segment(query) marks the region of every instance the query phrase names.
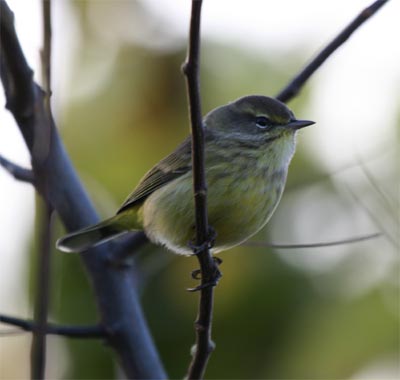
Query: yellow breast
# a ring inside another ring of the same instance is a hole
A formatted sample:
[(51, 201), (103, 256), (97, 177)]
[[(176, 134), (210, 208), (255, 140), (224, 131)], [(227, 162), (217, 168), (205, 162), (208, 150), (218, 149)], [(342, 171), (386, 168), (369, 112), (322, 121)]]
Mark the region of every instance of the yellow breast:
[[(281, 196), (287, 172), (282, 171), (274, 175), (282, 177), (278, 180), (271, 181), (271, 174), (259, 172), (259, 175), (239, 175), (231, 173), (221, 172), (217, 166), (208, 171), (207, 179), (209, 191), (208, 196), (208, 207), (209, 223), (217, 233), (213, 252), (217, 252), (239, 244), (257, 232), (265, 225), (272, 214)], [(143, 204), (144, 228), (150, 239), (178, 253), (188, 255), (192, 253), (188, 245), (195, 238), (194, 215), (194, 205), (191, 172), (175, 180), (156, 191)]]

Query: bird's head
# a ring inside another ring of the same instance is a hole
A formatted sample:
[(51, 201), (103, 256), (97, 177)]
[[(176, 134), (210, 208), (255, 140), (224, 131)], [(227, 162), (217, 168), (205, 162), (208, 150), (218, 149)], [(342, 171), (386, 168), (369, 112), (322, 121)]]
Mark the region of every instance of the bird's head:
[(305, 120), (297, 120), (291, 110), (283, 103), (275, 99), (269, 97), (258, 95), (252, 95), (240, 98), (233, 102), (215, 109), (208, 114), (205, 118), (205, 123), (207, 128), (228, 138), (235, 138), (252, 141), (269, 142), (287, 136), (294, 136), (297, 130), (315, 123), (313, 121)]

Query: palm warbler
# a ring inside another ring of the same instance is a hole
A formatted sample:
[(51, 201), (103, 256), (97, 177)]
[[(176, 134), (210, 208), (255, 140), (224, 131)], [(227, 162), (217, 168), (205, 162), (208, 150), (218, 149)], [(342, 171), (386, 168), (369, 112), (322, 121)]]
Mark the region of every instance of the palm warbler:
[[(205, 134), (205, 154), (206, 176), (208, 187), (208, 208), (209, 222), (217, 234), (211, 251), (215, 253), (240, 244), (260, 230), (269, 220), (280, 200), (286, 180), (289, 165), (295, 150), (295, 139), (297, 130), (315, 123), (305, 120), (297, 120), (286, 105), (272, 98), (261, 96), (246, 96), (212, 111), (204, 118)], [(59, 249), (69, 252), (81, 252), (97, 244), (129, 231), (143, 230), (152, 242), (163, 245), (177, 254), (191, 255), (189, 244), (195, 237), (194, 220), (194, 202), (192, 182), (191, 141), (189, 136), (185, 141), (147, 173), (114, 216), (97, 224), (65, 236), (56, 243)]]

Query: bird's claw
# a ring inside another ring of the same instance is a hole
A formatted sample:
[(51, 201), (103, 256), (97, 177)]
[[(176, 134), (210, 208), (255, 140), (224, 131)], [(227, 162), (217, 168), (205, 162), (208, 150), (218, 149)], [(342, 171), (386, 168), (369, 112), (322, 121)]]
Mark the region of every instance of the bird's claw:
[(199, 269), (195, 269), (197, 270), (193, 270), (191, 274), (192, 279), (197, 280), (201, 280), (201, 270)]
[[(190, 292), (195, 292), (210, 287), (215, 287), (218, 283), (219, 279), (222, 277), (222, 273), (219, 269), (219, 265), (223, 262), (222, 259), (216, 257), (212, 257), (213, 261), (213, 266), (212, 266), (210, 275), (208, 277), (207, 281), (206, 281), (199, 285), (193, 288), (186, 289)], [(200, 269), (199, 269), (192, 271), (191, 275), (193, 279), (198, 280), (202, 279), (202, 274)]]

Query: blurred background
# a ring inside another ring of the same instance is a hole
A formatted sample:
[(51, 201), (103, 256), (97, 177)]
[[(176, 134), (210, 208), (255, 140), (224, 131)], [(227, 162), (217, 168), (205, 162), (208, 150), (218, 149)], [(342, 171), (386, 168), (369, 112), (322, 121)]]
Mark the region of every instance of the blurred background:
[[(299, 118), (315, 120), (318, 124), (301, 132), (283, 200), (269, 224), (252, 241), (282, 243), (318, 243), (380, 232), (384, 235), (374, 240), (328, 248), (274, 250), (266, 247), (243, 246), (221, 254), (223, 277), (216, 290), (214, 330), (216, 349), (209, 363), (207, 378), (324, 379), (399, 379), (399, 202), (400, 50), (398, 43), (400, 3), (392, 0), (357, 32), (309, 81), (299, 97), (288, 104)], [(103, 216), (111, 216), (145, 172), (170, 151), (189, 133), (184, 79), (179, 69), (185, 58), (190, 2), (171, 0), (79, 1), (53, 0), (53, 110), (66, 146), (81, 177)], [(303, 65), (371, 0), (321, 2), (317, 0), (241, 1), (205, 1), (203, 8), (201, 78), (203, 113), (246, 94), (275, 95)], [(197, 267), (197, 259), (177, 257), (156, 246), (145, 247), (138, 257), (139, 285), (146, 316), (170, 378), (182, 378), (188, 365), (194, 337), (193, 323), (197, 310), (198, 295), (184, 290), (195, 285), (189, 274)], [(35, 264), (35, 196), (31, 186), (15, 181), (0, 167), (0, 312), (31, 319)], [(92, 292), (78, 256), (53, 253), (51, 320), (60, 323), (90, 324), (97, 320)], [(48, 337), (48, 378), (103, 379), (123, 376), (111, 352), (102, 342)], [(40, 83), (39, 51), (42, 39), (40, 1), (8, 0), (15, 14), (17, 31), (30, 65)], [(0, 377), (6, 379), (29, 378), (30, 334), (0, 336)], [(28, 167), (29, 155), (11, 117), (4, 108), (0, 113), (0, 154)], [(62, 226), (58, 226), (55, 239), (63, 234)], [(2, 325), (1, 332), (12, 328)]]

